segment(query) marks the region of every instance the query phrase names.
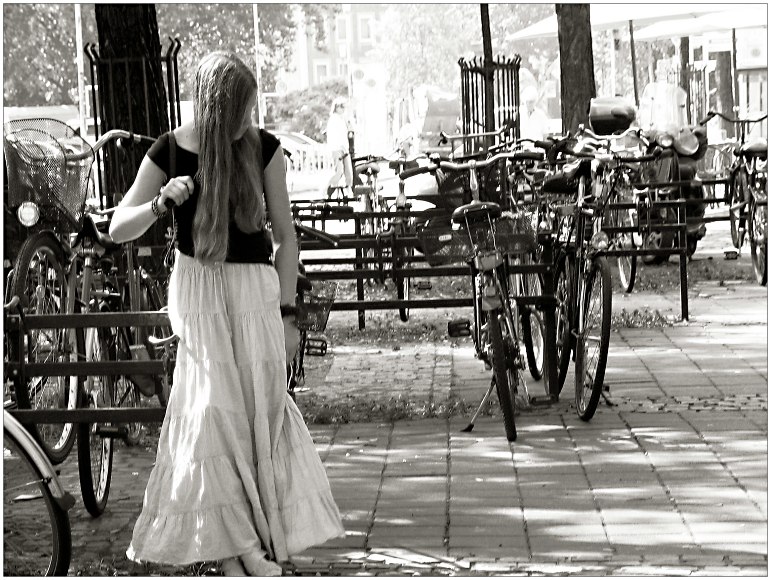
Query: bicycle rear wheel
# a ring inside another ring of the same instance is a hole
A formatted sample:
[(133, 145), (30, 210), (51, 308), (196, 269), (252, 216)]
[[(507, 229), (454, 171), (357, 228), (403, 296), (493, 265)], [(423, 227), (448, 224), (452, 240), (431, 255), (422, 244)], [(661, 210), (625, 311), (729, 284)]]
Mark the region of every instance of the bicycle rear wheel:
[[(94, 518), (100, 516), (106, 507), (111, 479), (113, 452), (113, 439), (99, 433), (100, 429), (110, 424), (101, 423), (79, 423), (78, 428), (77, 448), (78, 456), (78, 467), (82, 497), (85, 507)], [(86, 382), (85, 395), (85, 403), (89, 409), (108, 408), (114, 406), (114, 387), (112, 377), (106, 376), (90, 376)], [(105, 329), (86, 329), (86, 351), (87, 361), (109, 361), (109, 341), (105, 336)]]
[(582, 420), (589, 421), (596, 411), (603, 387), (609, 346), (612, 306), (612, 295), (610, 269), (605, 258), (601, 257), (593, 260), (586, 280), (581, 307), (582, 311), (579, 315), (582, 320), (576, 341), (575, 374), (575, 392), (577, 413)]
[[(617, 262), (620, 284), (625, 293), (631, 293), (635, 284), (637, 265), (637, 255), (618, 255)], [(634, 250), (635, 245), (632, 232), (618, 232), (614, 238), (614, 245), (616, 250)], [(614, 221), (616, 226), (626, 228), (635, 226), (634, 220), (627, 209), (621, 209), (614, 212)]]
[[(18, 295), (27, 314), (66, 314), (68, 286), (63, 264), (64, 257), (61, 245), (54, 235), (48, 232), (42, 232), (27, 239), (20, 250), (10, 283), (13, 294)], [(30, 377), (26, 385), (14, 392), (18, 409), (44, 410), (49, 409), (76, 409), (78, 401), (78, 377), (51, 377)], [(35, 363), (74, 362), (78, 357), (77, 331), (73, 329), (32, 329), (23, 352), (19, 352), (19, 343), (10, 340), (9, 348), (11, 359), (20, 360), (22, 356)], [(29, 424), (25, 426), (40, 444), (50, 461), (55, 465), (64, 461), (72, 449), (75, 439), (75, 429), (73, 423)]]
[(8, 431), (4, 429), (3, 438), (3, 538), (3, 576), (63, 576), (67, 574), (71, 556), (71, 529), (67, 511), (60, 506), (52, 495), (42, 475), (26, 451)]
[[(505, 346), (502, 331), (502, 326), (499, 319), (500, 313), (494, 311), (489, 313), (488, 320), (491, 348), (493, 375), (500, 407), (502, 411), (507, 440), (511, 442), (515, 441), (517, 437), (515, 418), (515, 394), (517, 374), (513, 361), (507, 361)], [(509, 372), (510, 368), (513, 372)]]

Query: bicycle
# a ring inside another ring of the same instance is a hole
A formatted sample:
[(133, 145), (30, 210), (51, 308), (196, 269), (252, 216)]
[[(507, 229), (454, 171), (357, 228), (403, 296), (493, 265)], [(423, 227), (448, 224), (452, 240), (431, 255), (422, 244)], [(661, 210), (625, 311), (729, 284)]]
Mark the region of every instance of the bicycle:
[(328, 347), (325, 339), (309, 337), (309, 332), (317, 333), (324, 331), (337, 289), (335, 282), (313, 284), (306, 276), (305, 268), (299, 256), (304, 244), (310, 241), (315, 241), (327, 247), (338, 247), (339, 237), (305, 225), (300, 221), (301, 211), (305, 209), (315, 213), (325, 209), (326, 204), (312, 204), (304, 208), (296, 204), (292, 208), (295, 228), (298, 244), (298, 276), (296, 288), (298, 313), (296, 319), (300, 337), (298, 348), (287, 370), (287, 391), (294, 401), (305, 383), (305, 371), (304, 366), (305, 354), (324, 356)]
[[(71, 533), (68, 512), (76, 501), (62, 486), (54, 469), (45, 452), (31, 435), (8, 411), (6, 401), (3, 416), (3, 498), (3, 575), (8, 576), (62, 576), (68, 573), (71, 555)], [(5, 316), (16, 312), (23, 317), (18, 296), (14, 296), (4, 307)], [(8, 374), (9, 365), (6, 365), (5, 380), (14, 380)]]
[[(4, 145), (9, 173), (8, 206), (16, 211), (19, 221), (29, 232), (18, 253), (7, 289), (9, 295), (18, 295), (26, 314), (70, 314), (114, 307), (116, 302), (115, 288), (107, 284), (103, 260), (110, 261), (119, 248), (99, 228), (97, 215), (87, 208), (86, 200), (92, 164), (97, 151), (114, 139), (147, 139), (114, 129), (101, 137), (93, 147), (78, 137), (66, 124), (47, 118), (7, 122), (4, 127)], [(85, 357), (85, 337), (82, 330), (31, 330), (25, 342), (10, 341), (10, 355), (17, 359), (25, 355), (31, 362), (76, 361)], [(14, 389), (14, 403), (19, 409), (75, 408), (80, 404), (79, 388), (80, 380), (76, 377), (35, 377), (24, 388)], [(74, 446), (76, 431), (72, 423), (28, 426), (54, 465), (64, 460)]]
[(731, 118), (719, 112), (709, 111), (706, 117), (699, 123), (703, 125), (716, 116), (738, 126), (739, 130), (739, 138), (733, 149), (733, 160), (728, 170), (728, 181), (725, 200), (729, 207), (729, 216), (732, 243), (738, 250), (742, 247), (748, 234), (754, 272), (758, 283), (765, 286), (768, 278), (767, 271), (768, 200), (767, 187), (767, 143), (765, 138), (747, 142), (747, 135), (751, 125), (766, 120), (768, 115), (753, 119)]
[[(27, 314), (70, 314), (90, 312), (117, 312), (125, 309), (126, 290), (122, 292), (116, 265), (124, 247), (114, 243), (105, 232), (107, 223), (101, 220), (109, 211), (82, 209), (77, 221), (73, 216), (69, 223), (79, 225), (76, 235), (63, 233), (67, 228), (38, 219), (29, 226), (40, 224), (40, 228), (23, 243), (14, 267), (10, 287), (20, 298)], [(141, 424), (79, 423), (76, 429), (72, 423), (28, 426), (54, 464), (65, 460), (77, 439), (78, 467), (84, 505), (95, 518), (103, 512), (109, 490), (114, 438), (121, 438), (129, 444), (138, 443), (141, 433)], [(29, 332), (27, 340), (10, 341), (10, 357), (20, 360), (24, 356), (35, 362), (91, 360), (95, 361), (128, 360), (137, 358), (130, 328), (113, 327)], [(140, 401), (135, 377), (103, 376), (86, 378), (68, 377), (63, 381), (44, 377), (31, 379), (26, 388), (14, 389), (14, 404), (20, 409), (65, 408), (137, 407)], [(24, 165), (19, 164), (14, 175), (19, 181), (11, 183), (10, 189), (21, 183), (11, 199), (41, 200), (39, 192), (60, 185), (52, 178), (53, 184), (44, 181), (42, 188), (33, 180), (24, 181)], [(95, 152), (112, 140), (155, 141), (151, 138), (112, 129), (79, 156), (92, 161)], [(134, 249), (129, 247), (126, 275), (129, 285), (148, 288), (149, 279), (139, 282), (143, 272), (131, 259)], [(39, 131), (34, 133), (37, 139), (48, 139), (39, 163), (47, 162), (46, 152), (58, 142), (56, 134), (46, 133), (40, 138)], [(10, 133), (28, 149), (39, 146), (37, 142), (19, 139), (17, 133), (25, 129)], [(129, 296), (138, 301), (138, 291), (129, 289)], [(6, 138), (6, 149), (14, 150), (14, 145)], [(70, 199), (78, 196), (64, 187)], [(85, 191), (76, 193), (84, 198)]]
[[(438, 168), (456, 172), (467, 171), (472, 203), (462, 205), (454, 210), (449, 223), (443, 219), (429, 223), (418, 229), (418, 238), (428, 263), (433, 266), (464, 261), (469, 266), (473, 281), (474, 324), (472, 333), (476, 354), (493, 372), (491, 383), (469, 424), (464, 430), (470, 431), (495, 388), (502, 412), (507, 441), (515, 441), (517, 437), (515, 418), (517, 396), (529, 401), (526, 384), (521, 373), (525, 366), (520, 346), (521, 340), (516, 319), (523, 315), (510, 288), (511, 273), (508, 256), (534, 252), (536, 243), (534, 234), (522, 216), (502, 212), (500, 204), (479, 201), (479, 185), (475, 171), (486, 169), (514, 154), (500, 153), (485, 160), (460, 163), (436, 160), (435, 167), (409, 169), (399, 176), (403, 179)], [(463, 335), (469, 325), (455, 320), (448, 325), (450, 336)]]
[[(572, 353), (574, 354), (575, 388), (575, 402), (578, 417), (588, 422), (595, 413), (601, 396), (605, 388), (604, 379), (609, 347), (612, 310), (611, 274), (606, 255), (610, 248), (609, 234), (603, 230), (603, 218), (611, 198), (609, 189), (593, 189), (592, 163), (597, 159), (612, 160), (614, 156), (595, 153), (579, 153), (576, 160), (544, 180), (543, 194), (551, 194), (558, 198), (568, 196), (575, 201), (566, 202), (553, 200), (549, 202), (553, 218), (551, 226), (558, 249), (556, 253), (557, 345), (558, 383), (559, 391), (563, 388)], [(657, 153), (624, 160), (642, 162), (657, 159)]]

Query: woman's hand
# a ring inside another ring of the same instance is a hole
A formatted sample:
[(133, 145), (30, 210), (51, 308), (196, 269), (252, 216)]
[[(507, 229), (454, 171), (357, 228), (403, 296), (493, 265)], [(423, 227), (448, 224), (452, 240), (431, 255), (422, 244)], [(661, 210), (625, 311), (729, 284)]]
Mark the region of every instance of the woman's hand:
[(286, 356), (286, 363), (289, 366), (297, 351), (299, 343), (299, 332), (296, 321), (294, 316), (287, 316), (283, 318)]
[(171, 200), (174, 204), (178, 206), (185, 202), (190, 196), (194, 189), (194, 182), (192, 176), (179, 176), (169, 180), (167, 184), (160, 188), (160, 196), (159, 205), (165, 207), (166, 201)]

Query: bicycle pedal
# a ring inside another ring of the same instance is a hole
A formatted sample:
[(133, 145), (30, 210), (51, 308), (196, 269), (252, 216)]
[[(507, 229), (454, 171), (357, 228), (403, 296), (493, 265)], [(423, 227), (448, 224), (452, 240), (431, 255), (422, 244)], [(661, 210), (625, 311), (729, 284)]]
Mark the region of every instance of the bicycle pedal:
[(307, 341), (305, 350), (306, 354), (313, 356), (324, 356), (327, 351), (327, 342), (325, 339), (315, 338), (308, 338)]
[(609, 393), (610, 391), (610, 385), (608, 384), (603, 384), (603, 391)]
[(113, 425), (97, 425), (95, 429), (95, 434), (104, 438), (118, 438), (125, 439), (128, 434), (128, 428), (124, 425), (115, 426)]
[(432, 283), (429, 281), (425, 281), (421, 280), (416, 283), (416, 286), (418, 290), (430, 290), (432, 287)]
[(739, 250), (734, 248), (735, 249), (730, 249), (724, 250), (724, 258), (727, 260), (737, 260), (739, 257)]
[(554, 395), (546, 395), (542, 396), (530, 396), (530, 404), (533, 406), (548, 406), (559, 402), (559, 397)]
[(466, 319), (454, 319), (448, 323), (448, 336), (455, 338), (460, 337), (471, 336), (471, 324), (470, 320)]

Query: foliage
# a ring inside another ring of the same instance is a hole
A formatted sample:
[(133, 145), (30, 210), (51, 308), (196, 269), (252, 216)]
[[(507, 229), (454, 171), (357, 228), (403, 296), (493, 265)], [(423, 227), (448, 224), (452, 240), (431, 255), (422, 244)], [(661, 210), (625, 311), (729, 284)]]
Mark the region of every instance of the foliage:
[[(4, 90), (5, 106), (26, 106), (77, 103), (77, 74), (75, 48), (75, 13), (73, 4), (3, 4)], [(252, 4), (204, 4), (194, 3), (172, 4), (162, 3), (156, 5), (160, 40), (163, 47), (168, 47), (170, 38), (179, 38), (182, 46), (179, 54), (180, 86), (182, 99), (190, 99), (190, 83), (197, 63), (202, 56), (214, 50), (232, 50), (254, 67), (255, 59), (254, 19)], [(297, 21), (303, 17), (310, 28), (316, 28), (316, 39), (324, 39), (323, 21), (341, 9), (338, 4), (301, 4), (297, 5), (264, 3), (259, 5), (260, 32), (263, 88), (267, 91), (274, 90), (277, 71), (289, 67)], [(83, 43), (97, 42), (93, 4), (82, 4)], [(86, 71), (86, 84), (91, 82)]]
[[(78, 104), (77, 69), (75, 55), (75, 10), (73, 4), (3, 4), (3, 38), (4, 106), (35, 106), (69, 104)], [(96, 40), (96, 26), (93, 14), (93, 5), (82, 5), (82, 17), (85, 42)]]
[(266, 119), (270, 124), (282, 129), (301, 132), (314, 139), (321, 142), (326, 142), (324, 131), (331, 107), (332, 102), (336, 96), (345, 96), (347, 92), (347, 85), (343, 79), (334, 79), (324, 83), (302, 90), (289, 93), (284, 96), (281, 101), (271, 101), (267, 112)]

